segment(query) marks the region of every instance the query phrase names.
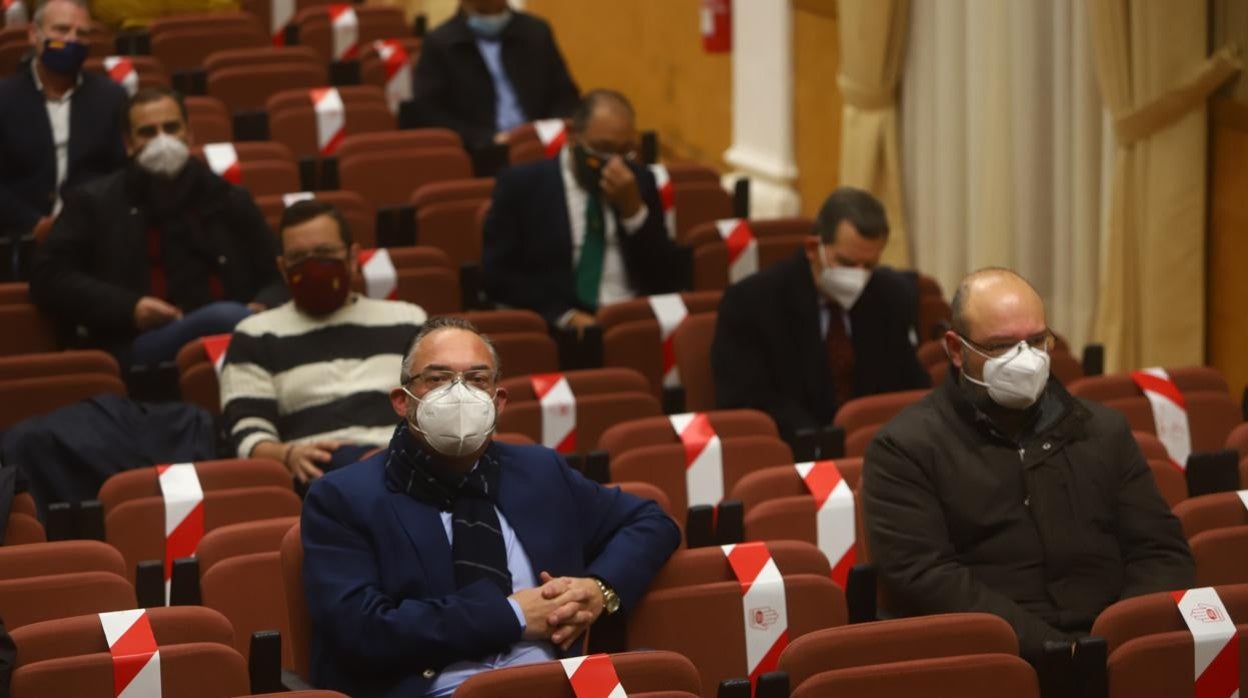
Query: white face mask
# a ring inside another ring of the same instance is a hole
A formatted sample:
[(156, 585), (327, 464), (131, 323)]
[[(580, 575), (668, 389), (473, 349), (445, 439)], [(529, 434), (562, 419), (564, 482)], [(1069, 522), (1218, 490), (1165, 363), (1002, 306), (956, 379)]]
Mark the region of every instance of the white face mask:
[(176, 177), (183, 169), (189, 159), (189, 150), (186, 144), (181, 139), (162, 132), (146, 144), (136, 157), (137, 164), (146, 171), (154, 175), (170, 179)]
[(424, 437), (430, 447), (444, 455), (455, 457), (471, 454), (480, 448), (494, 430), (496, 421), (496, 410), (491, 396), (482, 390), (465, 385), (462, 381), (457, 380), (429, 392), (422, 398), (418, 398), (404, 388), (404, 392), (418, 402), (414, 423), (409, 416), (409, 424)]
[[(1016, 346), (1002, 356), (987, 359), (983, 368), (983, 381), (976, 380), (963, 371), (963, 375), (970, 382), (987, 388), (989, 397), (1000, 406), (1011, 409), (1024, 409), (1034, 404), (1043, 391), (1049, 377), (1050, 357), (1046, 351), (1033, 348), (1021, 340)], [(959, 337), (963, 345), (982, 356), (988, 356), (974, 347), (965, 338)]]
[[(819, 285), (824, 294), (832, 298), (846, 311), (850, 310), (862, 294), (871, 276), (871, 271), (867, 269), (858, 267), (830, 266), (825, 263), (819, 275)], [(823, 244), (818, 247), (821, 261), (825, 260)]]

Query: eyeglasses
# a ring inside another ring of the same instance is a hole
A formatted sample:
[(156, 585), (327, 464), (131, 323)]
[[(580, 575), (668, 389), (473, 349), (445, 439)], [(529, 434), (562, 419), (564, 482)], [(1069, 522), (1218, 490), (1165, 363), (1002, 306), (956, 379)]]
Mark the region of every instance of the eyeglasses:
[(488, 392), (493, 386), (498, 374), (494, 371), (487, 369), (473, 369), (462, 372), (437, 369), (427, 369), (411, 377), (410, 382), (416, 383), (428, 390), (432, 390), (454, 382), (458, 380), (471, 387)]
[[(962, 336), (962, 340), (970, 346), (990, 358), (998, 358), (1008, 353), (1017, 346), (1019, 342), (1000, 342), (984, 345)], [(1029, 338), (1025, 341), (1033, 350), (1047, 352), (1051, 351), (1055, 343), (1055, 337), (1051, 331), (1047, 330), (1042, 333)]]
[(587, 156), (597, 159), (604, 165), (612, 158), (618, 156), (629, 162), (636, 162), (640, 156), (633, 148), (623, 152), (611, 152), (594, 148), (586, 144), (581, 145)]
[(342, 245), (321, 245), (308, 250), (303, 251), (289, 252), (284, 254), (284, 261), (287, 266), (292, 267), (311, 258), (341, 258), (346, 251), (346, 247)]

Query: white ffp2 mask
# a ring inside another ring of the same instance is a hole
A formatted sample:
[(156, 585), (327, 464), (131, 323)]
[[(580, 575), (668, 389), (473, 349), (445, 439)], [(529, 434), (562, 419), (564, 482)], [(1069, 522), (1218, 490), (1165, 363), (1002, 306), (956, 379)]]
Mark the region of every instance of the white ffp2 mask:
[(444, 455), (455, 457), (471, 454), (481, 447), (495, 428), (496, 412), (494, 403), (490, 395), (479, 389), (468, 386), (458, 380), (429, 392), (422, 398), (417, 398), (405, 389), (406, 393), (418, 402), (413, 427), (424, 436), (430, 447)]
[[(850, 310), (862, 294), (871, 276), (871, 270), (859, 267), (831, 266), (825, 264), (820, 272), (819, 279), (819, 286), (824, 293), (832, 298), (846, 311)], [(824, 252), (821, 244), (819, 251), (822, 260)]]
[[(1046, 351), (1033, 348), (1024, 341), (1020, 342), (1000, 357), (988, 357), (983, 366), (983, 381), (977, 380), (962, 372), (968, 381), (987, 388), (989, 397), (1000, 406), (1012, 409), (1025, 409), (1036, 402), (1048, 381), (1050, 369), (1050, 357)], [(965, 338), (959, 337), (963, 345), (982, 356), (988, 356), (970, 344)]]
[(146, 171), (154, 175), (170, 179), (176, 177), (185, 166), (189, 158), (189, 150), (186, 144), (181, 139), (162, 132), (146, 144), (139, 152), (136, 158), (137, 164)]

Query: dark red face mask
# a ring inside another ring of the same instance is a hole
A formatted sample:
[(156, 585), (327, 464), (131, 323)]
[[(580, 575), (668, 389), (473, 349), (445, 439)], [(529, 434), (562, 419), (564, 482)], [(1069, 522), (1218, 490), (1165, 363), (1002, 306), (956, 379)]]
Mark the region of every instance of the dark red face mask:
[(322, 316), (330, 314), (343, 306), (351, 289), (349, 268), (345, 260), (321, 257), (311, 257), (287, 268), (287, 277), (290, 293), (297, 307), (303, 312), (313, 316)]

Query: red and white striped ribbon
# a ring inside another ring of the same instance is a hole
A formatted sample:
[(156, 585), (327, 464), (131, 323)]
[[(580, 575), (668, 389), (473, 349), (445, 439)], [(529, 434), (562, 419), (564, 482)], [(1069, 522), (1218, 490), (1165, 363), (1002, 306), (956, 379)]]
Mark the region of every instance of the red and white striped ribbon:
[(685, 453), (687, 506), (717, 505), (724, 497), (723, 472), (723, 454), (722, 443), (705, 413), (686, 413), (669, 416), (669, 420), (676, 434), (683, 444)]
[(98, 614), (112, 658), (114, 683), (113, 698), (158, 698), (162, 695), (161, 682), (160, 655), (147, 612), (143, 608)]
[(137, 92), (139, 85), (138, 75), (131, 58), (124, 56), (108, 56), (103, 59), (103, 64), (110, 78), (116, 83), (122, 86), (131, 97)]
[(313, 88), (309, 90), (309, 95), (314, 107), (317, 127), (318, 148), (322, 156), (334, 155), (345, 135), (345, 107), (339, 91), (331, 86), (326, 88)]
[(542, 444), (555, 450), (560, 453), (574, 453), (577, 447), (576, 436), (576, 400), (566, 376), (562, 372), (530, 375), (531, 384), (542, 408)]
[(662, 164), (653, 164), (649, 166), (655, 179), (664, 215), (665, 223), (670, 237), (674, 238), (676, 234), (676, 214), (674, 194), (674, 187), (668, 169)]
[(1247, 510), (1248, 508), (1248, 490), (1238, 490), (1237, 494), (1241, 500)]
[(787, 607), (783, 579), (764, 542), (751, 542), (732, 545), (723, 545), (722, 549), (742, 588), (747, 668), (752, 687), (756, 685), (759, 675), (775, 670), (779, 656), (788, 643)]
[(205, 353), (213, 365), (216, 373), (219, 377), (221, 373), (232, 334), (221, 334), (202, 337), (201, 340)]
[(1185, 401), (1180, 391), (1163, 368), (1149, 368), (1131, 372), (1131, 377), (1148, 400), (1152, 409), (1157, 437), (1163, 444), (1172, 463), (1181, 469), (1185, 469), (1187, 460), (1192, 450), (1189, 424)]
[(176, 559), (194, 556), (204, 532), (203, 492), (193, 463), (157, 464), (156, 468), (165, 511), (165, 557), (164, 574), (167, 603), (169, 595), (173, 564)]
[(213, 172), (230, 183), (237, 185), (241, 183), (241, 166), (237, 152), (232, 143), (224, 142), (220, 143), (210, 143), (203, 146), (203, 152), (208, 165)]
[(282, 199), (284, 208), (288, 208), (301, 201), (309, 200), (313, 200), (316, 198), (314, 192), (306, 191), (302, 191), (298, 192), (295, 192), (283, 194)]
[(729, 282), (733, 283), (758, 271), (759, 264), (758, 253), (758, 244), (747, 219), (734, 218), (717, 220), (716, 224), (719, 234), (727, 246), (729, 261)]
[(296, 8), (296, 0), (270, 0), (270, 30), (274, 46), (285, 46), (285, 28), (290, 23), (294, 16)]
[(1170, 592), (1192, 636), (1194, 647), (1194, 698), (1226, 698), (1239, 695), (1240, 678), (1239, 671), (1239, 636), (1235, 622), (1230, 616), (1215, 589), (1209, 587)]
[(383, 65), (385, 77), (385, 91), (388, 105), (392, 113), (398, 114), (401, 102), (412, 99), (412, 82), (410, 56), (402, 42), (396, 39), (374, 40), (373, 45)]
[(546, 119), (533, 122), (534, 129), (543, 147), (545, 157), (549, 158), (557, 155), (566, 142), (567, 135), (565, 122), (561, 119)]
[(681, 386), (680, 378), (674, 355), (673, 336), (675, 331), (688, 315), (687, 307), (678, 293), (654, 295), (648, 297), (649, 305), (659, 324), (662, 356), (663, 386)]
[(365, 292), (368, 297), (392, 300), (397, 300), (397, 270), (386, 248), (362, 249), (359, 254), (363, 278), (365, 283)]
[(573, 692), (575, 698), (627, 698), (627, 694), (621, 684), (610, 656), (606, 654), (596, 654), (569, 658), (560, 660)]
[(794, 467), (815, 500), (817, 545), (832, 565), (832, 579), (840, 588), (845, 588), (849, 571), (855, 562), (856, 523), (854, 495), (833, 460), (796, 463)]
[(348, 4), (331, 4), (327, 8), (331, 24), (331, 44), (333, 60), (338, 61), (353, 59), (357, 57), (359, 49), (359, 21), (353, 6)]

